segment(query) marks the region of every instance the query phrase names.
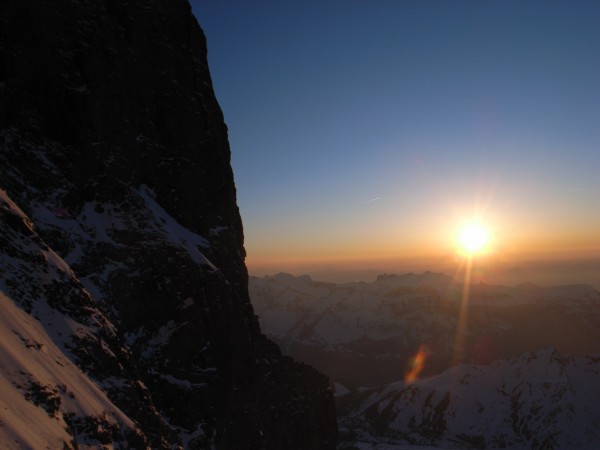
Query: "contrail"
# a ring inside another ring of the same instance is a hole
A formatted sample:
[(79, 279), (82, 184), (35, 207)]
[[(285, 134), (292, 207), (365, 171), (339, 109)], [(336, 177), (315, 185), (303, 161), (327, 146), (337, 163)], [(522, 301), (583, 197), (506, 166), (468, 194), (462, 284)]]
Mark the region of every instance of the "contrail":
[(582, 191), (595, 190), (600, 188), (600, 186), (587, 186), (589, 187), (584, 187), (574, 188), (568, 189), (567, 192), (575, 192)]
[(376, 197), (370, 200), (367, 201), (369, 202), (373, 202), (381, 199), (381, 197)]

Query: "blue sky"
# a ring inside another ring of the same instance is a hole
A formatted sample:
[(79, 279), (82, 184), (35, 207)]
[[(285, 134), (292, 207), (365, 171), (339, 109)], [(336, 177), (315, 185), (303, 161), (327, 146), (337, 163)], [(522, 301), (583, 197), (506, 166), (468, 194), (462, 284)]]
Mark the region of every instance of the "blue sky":
[(452, 252), (457, 225), (476, 215), (493, 232), (496, 253), (542, 252), (600, 253), (600, 3), (596, 2), (335, 0), (294, 2), (205, 0), (190, 2), (207, 38), (213, 84), (228, 126), (239, 204), (244, 222), (249, 270), (286, 269), (320, 263), (331, 266), (351, 261), (420, 257), (438, 258)]

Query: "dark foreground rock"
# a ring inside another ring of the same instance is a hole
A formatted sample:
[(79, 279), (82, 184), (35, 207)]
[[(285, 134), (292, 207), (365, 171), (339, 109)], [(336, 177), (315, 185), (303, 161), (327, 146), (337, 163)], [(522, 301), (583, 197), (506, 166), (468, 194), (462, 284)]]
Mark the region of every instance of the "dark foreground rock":
[[(337, 432), (334, 403), (327, 378), (311, 368), (281, 355), (278, 348), (262, 335), (248, 298), (242, 227), (231, 168), (226, 126), (214, 95), (206, 59), (205, 39), (185, 0), (80, 1), (7, 0), (0, 3), (0, 187), (3, 191), (0, 289), (18, 305), (44, 323), (44, 314), (59, 314), (82, 327), (69, 327), (76, 339), (50, 333), (59, 346), (133, 423), (128, 425), (128, 442), (151, 447), (309, 449), (334, 449)], [(74, 442), (88, 428), (98, 428), (95, 419), (78, 418), (72, 425)], [(116, 430), (104, 434), (103, 441), (126, 442)], [(54, 402), (51, 409), (55, 415), (63, 402)]]

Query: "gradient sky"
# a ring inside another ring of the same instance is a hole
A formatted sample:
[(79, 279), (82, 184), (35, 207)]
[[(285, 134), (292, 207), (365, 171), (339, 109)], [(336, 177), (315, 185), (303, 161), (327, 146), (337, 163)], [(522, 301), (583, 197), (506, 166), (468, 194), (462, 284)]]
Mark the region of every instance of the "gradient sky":
[(228, 125), (232, 159), (246, 239), (247, 263), (252, 274), (275, 270), (302, 271), (302, 267), (366, 266), (375, 261), (444, 259), (455, 252), (457, 226), (472, 217), (479, 217), (493, 233), (489, 253), (502, 256), (544, 254), (560, 259), (583, 256), (600, 261), (600, 2), (494, 1), (309, 0), (300, 2), (203, 0), (190, 2), (207, 38), (213, 84)]

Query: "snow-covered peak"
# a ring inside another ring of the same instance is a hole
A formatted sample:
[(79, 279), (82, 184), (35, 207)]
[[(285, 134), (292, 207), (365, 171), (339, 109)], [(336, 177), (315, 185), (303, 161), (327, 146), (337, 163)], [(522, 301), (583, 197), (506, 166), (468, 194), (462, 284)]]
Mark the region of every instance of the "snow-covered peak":
[(507, 360), (496, 361), (488, 365), (460, 365), (433, 377), (412, 383), (400, 382), (376, 390), (366, 390), (345, 400), (353, 404), (341, 427), (362, 439), (390, 444), (416, 443), (464, 448), (571, 448), (592, 449), (600, 446), (600, 433), (597, 426), (600, 420), (600, 408), (597, 400), (600, 396), (600, 387), (596, 381), (600, 375), (600, 359), (589, 357), (574, 357), (561, 355), (555, 349), (548, 348)]

